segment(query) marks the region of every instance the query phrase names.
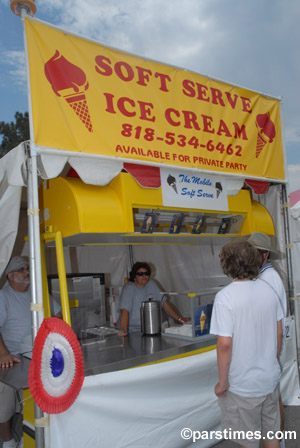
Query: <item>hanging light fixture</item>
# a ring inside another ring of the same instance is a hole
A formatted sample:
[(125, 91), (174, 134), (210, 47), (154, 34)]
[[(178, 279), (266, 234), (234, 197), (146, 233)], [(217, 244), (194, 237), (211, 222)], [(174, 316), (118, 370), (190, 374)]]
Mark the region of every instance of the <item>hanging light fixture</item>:
[(34, 15), (36, 13), (36, 9), (35, 0), (11, 0), (11, 9), (13, 13), (19, 16), (21, 16), (22, 9), (24, 9), (26, 13), (30, 15)]

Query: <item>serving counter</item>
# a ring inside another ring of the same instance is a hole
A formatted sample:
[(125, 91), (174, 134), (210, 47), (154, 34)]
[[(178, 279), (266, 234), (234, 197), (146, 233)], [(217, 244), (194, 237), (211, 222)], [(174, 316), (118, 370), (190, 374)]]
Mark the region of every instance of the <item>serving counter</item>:
[[(149, 337), (136, 333), (121, 338), (115, 335), (99, 340), (88, 338), (82, 341), (82, 345), (85, 363), (85, 378), (81, 391), (73, 405), (63, 413), (49, 415), (50, 448), (64, 448), (70, 446), (77, 448), (97, 446), (108, 448), (122, 447), (141, 448), (149, 445), (164, 448), (171, 446), (175, 448), (188, 447), (206, 448), (215, 445), (218, 441), (213, 437), (196, 441), (183, 439), (181, 434), (182, 428), (189, 428), (193, 431), (215, 431), (220, 429), (220, 412), (214, 392), (214, 387), (218, 379), (218, 372), (215, 345), (217, 339), (213, 336), (204, 336), (188, 340), (183, 338), (167, 336)], [(296, 343), (295, 338), (294, 320), (290, 319), (286, 322), (290, 326), (289, 337), (287, 341), (287, 358), (281, 381), (281, 392), (285, 404), (296, 404), (292, 400), (299, 389), (297, 383)], [(21, 363), (10, 369), (0, 369), (1, 380), (16, 388), (27, 387), (27, 376), (30, 360), (22, 356)], [(25, 424), (29, 425), (24, 413)]]
[[(214, 429), (219, 425), (219, 417), (213, 390), (217, 375), (217, 367), (214, 347), (217, 337), (209, 335), (189, 340), (183, 338), (162, 335), (156, 336), (144, 336), (140, 333), (133, 333), (121, 338), (115, 334), (102, 338), (93, 337), (85, 338), (81, 342), (84, 359), (85, 379), (80, 393), (73, 405), (66, 411), (57, 415), (50, 415), (51, 448), (61, 448), (69, 445), (75, 448), (86, 446), (104, 446), (108, 448), (118, 446), (141, 447), (140, 440), (150, 423), (156, 445), (163, 432), (164, 441), (156, 446), (167, 446), (169, 442), (173, 444), (175, 438), (181, 447), (180, 428), (187, 426), (184, 413), (187, 409), (185, 399), (193, 410), (193, 417), (188, 419), (192, 427), (196, 429), (199, 421), (199, 413), (204, 404), (209, 407), (210, 421), (202, 427)], [(28, 389), (28, 372), (30, 359), (23, 355), (20, 363), (9, 369), (0, 369), (0, 380), (16, 389)], [(34, 447), (34, 404), (29, 391), (25, 390), (23, 395), (24, 401), (24, 416), (23, 425), (24, 447)], [(164, 423), (167, 419), (174, 427), (170, 434), (164, 433)], [(134, 409), (129, 409), (130, 403), (134, 403)], [(159, 417), (160, 412), (165, 414), (163, 418)], [(119, 445), (121, 438), (125, 444)], [(135, 427), (139, 420), (139, 429)], [(181, 412), (184, 404), (185, 411)]]
[(158, 336), (144, 336), (140, 333), (132, 333), (125, 337), (111, 336), (108, 338), (92, 343), (82, 344), (85, 366), (85, 376), (93, 375), (121, 370), (161, 361), (167, 359), (181, 357), (203, 351), (207, 348), (216, 344), (216, 336), (207, 336), (199, 337), (198, 340), (191, 340), (169, 337), (164, 335)]
[[(83, 340), (81, 344), (84, 358), (84, 366), (85, 376), (97, 375), (103, 373), (107, 373), (163, 361), (164, 360), (174, 359), (199, 353), (216, 344), (216, 337), (211, 335), (189, 340), (162, 335), (156, 336), (144, 336), (140, 333), (132, 333), (122, 338), (114, 334), (99, 340), (96, 337)], [(27, 356), (21, 356), (21, 363), (9, 369), (0, 368), (0, 380), (16, 389), (28, 388), (28, 371), (30, 360)]]

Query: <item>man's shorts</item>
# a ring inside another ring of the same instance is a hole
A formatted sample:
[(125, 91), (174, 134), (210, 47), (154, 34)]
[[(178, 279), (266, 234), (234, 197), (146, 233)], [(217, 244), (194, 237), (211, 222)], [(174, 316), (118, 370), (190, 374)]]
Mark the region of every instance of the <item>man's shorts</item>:
[[(268, 439), (267, 435), (270, 430), (275, 434), (280, 428), (279, 393), (278, 386), (274, 392), (262, 397), (242, 397), (227, 390), (226, 397), (219, 397), (218, 402), (221, 409), (221, 421), (223, 430), (227, 430), (228, 438), (235, 442), (248, 448), (258, 448), (260, 443), (260, 437)], [(234, 431), (238, 431), (240, 433), (233, 434)], [(248, 435), (243, 437), (244, 433)], [(253, 433), (253, 438), (250, 437)]]
[(1, 382), (0, 383), (0, 423), (3, 423), (9, 421), (10, 419), (14, 414), (16, 410), (17, 405), (17, 401), (15, 391), (13, 388)]

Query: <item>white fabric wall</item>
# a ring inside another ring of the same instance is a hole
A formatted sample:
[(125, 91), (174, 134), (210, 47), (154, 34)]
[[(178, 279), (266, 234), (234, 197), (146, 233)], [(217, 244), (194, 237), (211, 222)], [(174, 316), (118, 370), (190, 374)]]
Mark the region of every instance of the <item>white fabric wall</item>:
[(83, 246), (77, 248), (77, 256), (79, 271), (82, 272), (105, 273), (106, 283), (107, 286), (116, 285), (124, 285), (124, 278), (127, 277), (130, 266), (129, 259), (129, 250), (128, 246)]
[(179, 245), (171, 245), (167, 246), (133, 246), (134, 261), (145, 261), (149, 262), (153, 265), (155, 277), (165, 290), (181, 292), (185, 291), (196, 292), (208, 287), (220, 283), (220, 277), (225, 278), (220, 267), (219, 257), (220, 247), (216, 247), (204, 245), (199, 246)]
[(208, 447), (216, 443), (211, 440), (194, 443), (190, 440), (183, 440), (180, 435), (180, 431), (184, 428), (190, 428), (194, 430), (213, 430), (218, 428), (220, 420), (220, 414), (217, 404), (217, 399), (213, 392), (217, 375), (216, 352), (212, 351), (203, 354), (159, 364), (94, 376), (86, 377), (82, 390), (78, 398), (72, 407), (61, 415), (50, 415), (51, 448), (64, 448), (68, 446), (75, 448), (138, 448), (155, 447), (159, 448), (200, 447)]
[(282, 374), (280, 386), (283, 404), (293, 406), (291, 405), (300, 406), (300, 391), (299, 384), (298, 365), (297, 344), (296, 323), (294, 317), (291, 316), (286, 319), (286, 331), (287, 335), (285, 340), (286, 344), (285, 348), (286, 352), (286, 358)]
[(11, 256), (18, 230), (19, 217), (21, 200), (22, 188), (24, 184), (24, 172), (25, 158), (24, 151), (21, 145), (10, 152), (1, 159), (0, 168), (0, 226), (1, 230), (0, 247), (0, 277), (2, 274)]
[[(290, 210), (290, 224), (291, 228), (292, 250), (292, 258), (294, 269), (295, 299), (296, 297), (295, 306), (295, 311), (298, 319), (297, 320), (299, 323), (300, 311), (300, 278), (299, 271), (300, 249), (300, 202), (297, 202)], [(300, 339), (300, 329), (298, 323), (298, 342)]]
[(163, 291), (181, 293), (178, 297), (170, 295), (169, 299), (177, 308), (180, 314), (190, 317), (190, 302), (186, 293), (196, 293), (219, 286), (226, 285), (230, 280), (223, 274), (220, 266), (219, 257), (221, 246), (212, 246), (208, 245), (194, 246), (176, 246), (171, 245), (169, 246), (133, 246), (134, 261), (148, 261), (153, 268), (154, 277), (157, 282)]
[(13, 248), (16, 238), (18, 230), (19, 217), (22, 187), (14, 186), (7, 186), (0, 198), (0, 207), (1, 211), (0, 216), (1, 240), (0, 251), (0, 276), (4, 271), (11, 256)]

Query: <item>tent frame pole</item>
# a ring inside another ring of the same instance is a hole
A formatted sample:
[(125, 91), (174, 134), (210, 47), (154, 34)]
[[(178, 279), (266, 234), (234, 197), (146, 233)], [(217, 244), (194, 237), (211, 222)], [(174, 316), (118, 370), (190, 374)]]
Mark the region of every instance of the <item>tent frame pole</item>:
[[(285, 206), (284, 205), (283, 209), (284, 226), (286, 247), (287, 274), (288, 274), (288, 298), (294, 298), (295, 294), (294, 282), (293, 273), (293, 268), (291, 252), (291, 241), (289, 221), (289, 207)], [(293, 300), (289, 300), (289, 310), (291, 314), (295, 316), (296, 322), (296, 329), (297, 341), (299, 341), (299, 331), (298, 310), (296, 305)], [(282, 198), (283, 204), (288, 204), (288, 197), (286, 185), (282, 184)]]
[[(29, 248), (30, 272), (31, 282), (30, 280), (31, 301), (32, 323), (32, 339), (34, 341), (40, 326), (44, 318), (43, 297), (42, 281), (41, 262), (40, 233), (39, 214), (38, 187), (37, 155), (30, 147), (30, 153), (27, 160), (28, 177), (27, 178), (27, 204), (28, 226)], [(44, 416), (43, 412), (35, 403), (34, 407), (35, 413), (35, 448), (45, 448), (44, 429), (40, 424), (41, 420)]]

